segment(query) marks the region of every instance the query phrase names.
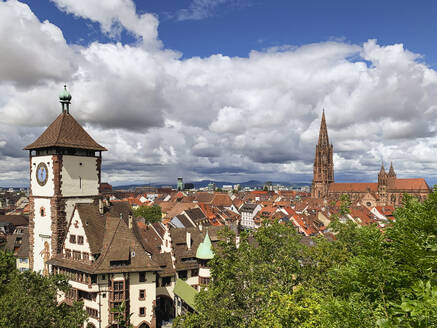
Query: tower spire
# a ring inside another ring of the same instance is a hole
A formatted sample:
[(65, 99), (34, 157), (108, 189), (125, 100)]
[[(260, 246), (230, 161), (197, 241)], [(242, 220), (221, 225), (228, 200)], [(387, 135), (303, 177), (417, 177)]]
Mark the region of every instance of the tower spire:
[(381, 174), (385, 174), (385, 170), (383, 161), (381, 161), (380, 175)]
[(394, 170), (392, 162), (391, 162), (389, 171), (388, 175), (391, 177), (396, 177), (396, 174)]
[(325, 113), (324, 109), (323, 109), (320, 128), (318, 144), (316, 146), (315, 158), (314, 163), (313, 171), (312, 194), (312, 198), (323, 198), (328, 196), (329, 185), (334, 182), (333, 150), (333, 146), (329, 142)]
[(323, 108), (321, 123), (319, 132), (319, 136), (318, 145), (320, 146), (329, 145), (329, 139), (327, 129), (325, 114), (325, 110)]

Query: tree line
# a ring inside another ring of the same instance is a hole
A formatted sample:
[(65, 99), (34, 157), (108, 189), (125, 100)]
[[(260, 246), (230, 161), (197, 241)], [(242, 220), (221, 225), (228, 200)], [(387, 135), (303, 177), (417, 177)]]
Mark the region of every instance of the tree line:
[[(300, 236), (290, 224), (269, 223), (250, 234), (243, 233), (240, 237), (240, 244), (238, 248), (231, 242), (220, 242), (215, 248), (216, 255), (211, 264), (212, 281), (208, 289), (200, 292), (195, 300), (197, 312), (177, 318), (173, 327), (198, 328), (216, 327), (333, 328), (386, 328), (403, 327), (414, 328), (437, 327), (437, 193), (435, 189), (423, 203), (406, 194), (404, 198), (404, 206), (395, 211), (396, 221), (382, 231), (377, 225), (360, 226), (350, 221), (344, 224), (335, 219), (329, 228), (335, 235), (335, 240), (330, 241), (321, 236), (312, 239), (312, 245), (303, 244)], [(339, 215), (347, 214), (348, 209), (347, 198), (343, 200)], [(226, 231), (224, 240), (231, 241), (234, 237), (231, 231)]]

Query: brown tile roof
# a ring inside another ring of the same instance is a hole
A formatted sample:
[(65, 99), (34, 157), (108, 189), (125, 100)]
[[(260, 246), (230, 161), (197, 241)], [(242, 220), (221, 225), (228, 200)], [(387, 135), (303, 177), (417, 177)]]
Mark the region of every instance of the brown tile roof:
[(179, 214), (181, 215), (176, 216), (178, 220), (182, 223), (184, 227), (188, 228), (189, 227), (193, 227), (196, 225), (192, 225), (194, 224), (183, 214)]
[(106, 151), (107, 149), (96, 142), (91, 137), (73, 117), (72, 115), (65, 113), (61, 113), (48, 127), (38, 139), (31, 144), (25, 147), (24, 149), (28, 150), (51, 147), (61, 147), (76, 148), (100, 151)]
[(77, 203), (76, 208), (79, 214), (90, 248), (92, 254), (100, 253), (101, 248), (105, 229), (105, 224), (106, 220), (99, 212), (97, 205), (93, 204)]
[(155, 222), (151, 224), (161, 238), (162, 239), (164, 238), (165, 232), (165, 228), (161, 222)]
[(365, 207), (363, 206), (354, 206), (350, 208), (350, 215), (355, 219), (359, 218), (359, 223), (362, 225), (368, 225), (376, 222), (373, 219), (372, 213)]
[(136, 222), (137, 226), (142, 239), (145, 241), (150, 248), (153, 254), (154, 253), (160, 253), (162, 241), (161, 237), (158, 234), (152, 227), (151, 225), (145, 225), (147, 224), (140, 222)]
[(180, 214), (185, 210), (193, 208), (197, 206), (197, 204), (193, 203), (181, 203), (167, 202), (163, 202), (158, 205), (161, 207), (162, 213), (166, 214), (165, 215), (165, 218), (170, 218), (170, 219)]
[(344, 192), (344, 193), (353, 192), (357, 193), (372, 192), (377, 192), (378, 188), (378, 184), (376, 183), (333, 183), (329, 185), (329, 192), (335, 192), (339, 193)]
[(21, 245), (16, 255), (19, 258), (29, 258), (29, 233), (27, 227), (23, 232)]
[(29, 224), (29, 222), (28, 217), (21, 215), (0, 215), (0, 222), (7, 222), (11, 223), (15, 226), (28, 226)]
[[(159, 265), (149, 258), (140, 242), (136, 237), (134, 233), (122, 219), (107, 216), (106, 221), (105, 231), (103, 239), (103, 248), (100, 256), (96, 262), (94, 272), (98, 273), (113, 272), (121, 272), (155, 270), (159, 270)], [(129, 264), (121, 266), (111, 264), (114, 261), (128, 261)]]
[(197, 225), (201, 224), (205, 224), (206, 221), (208, 221), (206, 216), (205, 215), (199, 207), (197, 207), (195, 208), (189, 209), (184, 212), (186, 216), (188, 216), (191, 220), (193, 222)]
[[(198, 264), (196, 258), (196, 253), (198, 245), (203, 241), (203, 236), (197, 228), (192, 227), (190, 228), (170, 228), (170, 232), (172, 243), (173, 252), (175, 257), (175, 264), (176, 270), (184, 270), (197, 268)], [(191, 247), (192, 248), (188, 249), (186, 241), (187, 237), (187, 232), (191, 233), (190, 234), (191, 240)]]
[(426, 182), (423, 178), (415, 178), (411, 179), (396, 179), (393, 185), (388, 187), (388, 191), (403, 190), (418, 190), (426, 192), (430, 191), (430, 189)]
[(207, 203), (211, 203), (214, 197), (214, 193), (206, 192), (197, 192), (195, 195), (195, 200), (198, 202)]
[(171, 253), (160, 253), (152, 256), (152, 259), (156, 262), (157, 262), (160, 267), (160, 271), (158, 273), (160, 277), (164, 277), (173, 276), (175, 273), (175, 269), (173, 268), (173, 264), (171, 256)]
[(240, 198), (235, 198), (233, 201), (234, 206), (238, 209), (244, 204), (243, 200), (239, 199)]
[(229, 207), (232, 205), (232, 201), (228, 194), (224, 193), (215, 193), (213, 198), (211, 202), (211, 205), (218, 206), (222, 206)]

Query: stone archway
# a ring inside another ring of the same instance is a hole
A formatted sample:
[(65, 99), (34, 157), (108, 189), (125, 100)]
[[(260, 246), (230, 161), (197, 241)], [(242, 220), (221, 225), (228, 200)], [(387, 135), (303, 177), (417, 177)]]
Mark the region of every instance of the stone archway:
[(142, 323), (137, 327), (140, 328), (150, 328), (148, 324), (144, 322)]
[(159, 327), (161, 326), (163, 322), (167, 322), (171, 320), (175, 317), (175, 312), (174, 303), (172, 299), (168, 296), (166, 295), (157, 295), (156, 300), (156, 310), (157, 326)]

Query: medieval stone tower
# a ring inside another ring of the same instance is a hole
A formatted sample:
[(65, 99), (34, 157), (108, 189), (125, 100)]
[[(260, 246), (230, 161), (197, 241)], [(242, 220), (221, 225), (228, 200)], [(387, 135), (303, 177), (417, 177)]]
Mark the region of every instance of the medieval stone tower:
[(329, 143), (328, 134), (324, 110), (322, 116), (321, 125), (320, 127), (318, 144), (316, 146), (314, 165), (313, 170), (312, 193), (312, 198), (322, 198), (326, 197), (328, 193), (329, 185), (334, 182), (333, 148), (333, 145)]
[(48, 273), (47, 261), (61, 250), (67, 227), (76, 203), (91, 203), (100, 196), (101, 152), (107, 149), (95, 142), (72, 116), (69, 111), (71, 96), (65, 87), (59, 98), (62, 105), (62, 112), (48, 127), (36, 141), (26, 147), (25, 150), (29, 150), (30, 174), (30, 190), (29, 201), (30, 205), (29, 228), (30, 265), (33, 270)]

